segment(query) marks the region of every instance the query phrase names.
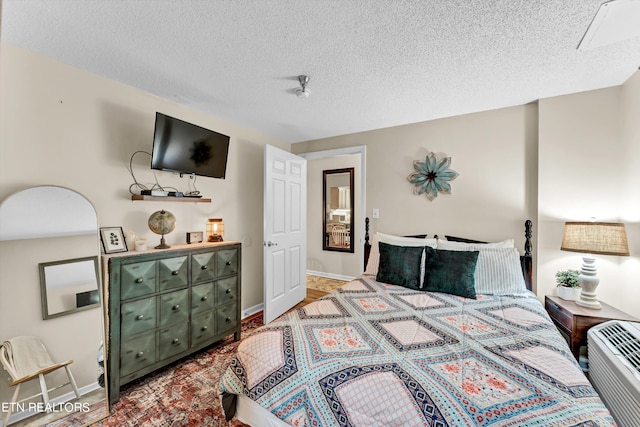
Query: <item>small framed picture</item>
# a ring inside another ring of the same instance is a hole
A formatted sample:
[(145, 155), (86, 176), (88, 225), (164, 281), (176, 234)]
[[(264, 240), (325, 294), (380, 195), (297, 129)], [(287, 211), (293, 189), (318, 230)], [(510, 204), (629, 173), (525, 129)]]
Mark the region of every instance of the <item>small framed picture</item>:
[(105, 254), (108, 254), (120, 252), (125, 252), (128, 250), (125, 241), (123, 232), (122, 227), (100, 227), (100, 235), (103, 248)]

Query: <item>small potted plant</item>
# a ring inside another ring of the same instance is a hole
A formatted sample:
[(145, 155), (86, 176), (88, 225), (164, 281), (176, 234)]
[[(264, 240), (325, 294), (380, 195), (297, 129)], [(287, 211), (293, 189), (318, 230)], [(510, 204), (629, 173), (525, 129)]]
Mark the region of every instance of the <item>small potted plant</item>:
[(558, 296), (563, 299), (572, 301), (577, 299), (579, 295), (581, 290), (578, 277), (580, 272), (576, 270), (563, 270), (557, 272), (555, 276), (556, 278), (558, 292)]

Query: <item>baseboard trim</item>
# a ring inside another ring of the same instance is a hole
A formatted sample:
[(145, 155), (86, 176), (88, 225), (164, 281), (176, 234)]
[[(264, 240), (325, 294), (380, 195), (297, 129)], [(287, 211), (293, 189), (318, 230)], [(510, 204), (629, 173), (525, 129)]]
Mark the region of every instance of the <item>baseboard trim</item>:
[(305, 274), (323, 277), (333, 279), (346, 281), (350, 281), (356, 278), (355, 277), (347, 276), (346, 276), (330, 273), (317, 271), (307, 270)]
[(261, 303), (246, 309), (242, 311), (241, 316), (242, 319), (244, 319), (264, 310), (264, 303)]

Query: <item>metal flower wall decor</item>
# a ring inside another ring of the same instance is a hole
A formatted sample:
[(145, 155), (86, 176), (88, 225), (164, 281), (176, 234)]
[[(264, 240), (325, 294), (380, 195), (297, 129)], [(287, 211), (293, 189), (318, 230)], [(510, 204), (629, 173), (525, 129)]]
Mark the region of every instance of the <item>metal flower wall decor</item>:
[(459, 175), (456, 171), (449, 169), (451, 162), (451, 158), (442, 153), (437, 153), (429, 152), (424, 161), (415, 160), (413, 166), (415, 171), (407, 177), (410, 183), (414, 185), (414, 194), (418, 195), (425, 193), (426, 197), (431, 201), (437, 197), (438, 193), (451, 194), (451, 186), (449, 182), (455, 179)]

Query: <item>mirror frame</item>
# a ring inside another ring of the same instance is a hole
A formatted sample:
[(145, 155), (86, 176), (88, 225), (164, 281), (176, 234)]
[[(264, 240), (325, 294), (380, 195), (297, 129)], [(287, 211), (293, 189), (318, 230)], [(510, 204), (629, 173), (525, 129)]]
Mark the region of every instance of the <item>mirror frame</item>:
[(328, 195), (327, 179), (331, 175), (348, 173), (349, 177), (350, 195), (349, 193), (350, 207), (350, 221), (349, 219), (350, 232), (353, 233), (354, 229), (354, 199), (354, 172), (355, 168), (351, 167), (352, 168), (343, 168), (339, 169), (323, 170), (323, 195), (322, 204), (323, 208), (322, 233), (323, 250), (328, 251), (355, 253), (355, 240), (352, 233), (351, 236), (348, 247), (334, 247), (329, 245), (329, 234), (327, 230), (327, 220), (330, 208), (328, 205), (329, 200)]
[[(43, 320), (47, 320), (74, 313), (84, 311), (89, 309), (101, 307), (101, 291), (98, 256), (88, 256), (79, 258), (56, 261), (43, 263), (39, 263), (42, 312), (42, 316)], [(83, 262), (86, 261), (93, 261), (96, 278), (96, 290), (98, 293), (99, 299), (97, 303), (89, 304), (82, 307), (78, 307), (68, 310), (50, 314), (48, 308), (47, 290), (46, 281), (46, 275), (45, 268), (59, 265)]]

